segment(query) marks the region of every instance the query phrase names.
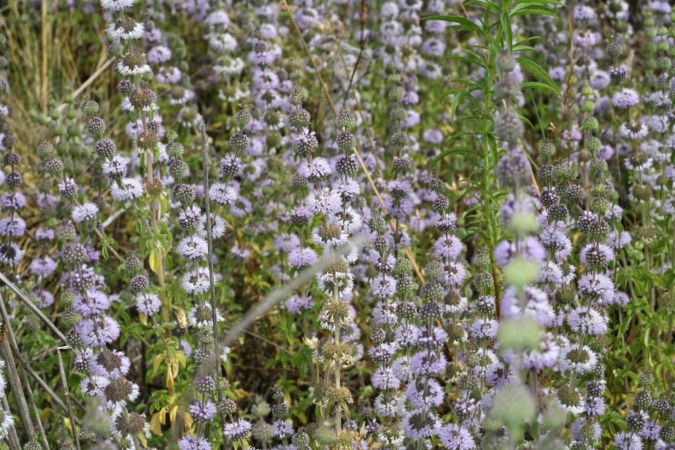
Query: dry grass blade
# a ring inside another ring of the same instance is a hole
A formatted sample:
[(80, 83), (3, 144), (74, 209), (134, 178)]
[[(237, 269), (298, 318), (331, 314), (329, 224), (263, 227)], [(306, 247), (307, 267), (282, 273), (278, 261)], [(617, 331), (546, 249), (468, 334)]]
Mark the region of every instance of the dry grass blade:
[(6, 277), (4, 273), (0, 272), (0, 279), (10, 290), (14, 292), (19, 299), (34, 313), (44, 322), (47, 326), (64, 344), (68, 345), (68, 340), (58, 328), (25, 294), (12, 282)]

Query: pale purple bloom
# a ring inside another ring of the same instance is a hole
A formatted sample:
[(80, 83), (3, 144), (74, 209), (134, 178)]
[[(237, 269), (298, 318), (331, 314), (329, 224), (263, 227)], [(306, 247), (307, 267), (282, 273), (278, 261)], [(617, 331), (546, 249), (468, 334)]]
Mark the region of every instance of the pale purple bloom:
[(211, 450), (211, 446), (207, 440), (198, 436), (193, 436), (187, 435), (179, 440), (178, 444), (179, 450)]
[(272, 432), (275, 438), (280, 439), (288, 439), (293, 435), (294, 431), (290, 420), (285, 419), (275, 420), (272, 424)]
[(132, 200), (139, 198), (143, 195), (143, 185), (138, 179), (132, 178), (122, 178), (122, 179), (112, 184), (111, 191), (111, 195), (115, 201), (122, 202)]
[(437, 381), (431, 378), (421, 378), (409, 384), (406, 390), (406, 397), (415, 408), (431, 408), (436, 407), (442, 404), (444, 397), (443, 389)]
[(48, 256), (36, 258), (31, 262), (30, 267), (31, 273), (37, 276), (41, 276), (45, 277), (48, 276), (56, 270), (57, 264), (53, 259)]
[(195, 235), (184, 238), (178, 243), (177, 252), (181, 255), (193, 261), (205, 259), (208, 254), (208, 245), (205, 239)]
[(445, 447), (450, 450), (471, 450), (476, 448), (475, 442), (470, 432), (462, 426), (454, 424), (449, 424), (442, 426), (438, 434), (441, 441)]
[(632, 89), (625, 88), (615, 94), (612, 99), (612, 104), (618, 109), (627, 109), (638, 104), (640, 98), (637, 92)]
[(212, 421), (214, 417), (216, 412), (216, 408), (215, 404), (211, 401), (195, 401), (189, 408), (190, 414), (194, 420), (198, 422), (205, 423)]
[(567, 313), (567, 322), (571, 330), (575, 333), (586, 335), (600, 336), (605, 334), (608, 329), (608, 320), (605, 315), (590, 307), (577, 307)]
[(392, 369), (388, 367), (378, 367), (371, 377), (371, 383), (376, 389), (385, 390), (394, 390), (399, 389), (400, 385), (400, 381), (395, 375)]
[(87, 290), (74, 296), (73, 305), (72, 303), (73, 309), (85, 317), (96, 316), (106, 311), (110, 307), (111, 303), (109, 296), (103, 292), (95, 289), (87, 289)]
[(313, 302), (310, 296), (306, 296), (294, 295), (287, 300), (285, 304), (286, 309), (292, 314), (298, 314), (303, 311), (311, 309)]
[(225, 438), (229, 441), (234, 441), (246, 438), (250, 433), (252, 427), (250, 422), (243, 419), (236, 419), (232, 422), (229, 422), (224, 425), (223, 431)]
[(72, 218), (75, 223), (79, 223), (90, 222), (96, 219), (99, 209), (95, 204), (91, 203), (86, 203), (82, 205), (75, 206), (72, 211)]
[(434, 436), (439, 430), (441, 424), (438, 417), (435, 412), (428, 410), (421, 409), (406, 413), (403, 418), (403, 428), (406, 436), (412, 439), (425, 439)]
[(374, 296), (378, 298), (384, 299), (393, 297), (396, 292), (396, 280), (392, 277), (384, 274), (380, 274), (374, 279), (371, 284), (371, 290)]
[(583, 297), (588, 297), (599, 301), (599, 304), (604, 305), (611, 304), (614, 298), (614, 284), (610, 278), (603, 274), (585, 274), (578, 280), (578, 288), (579, 294)]
[(41, 308), (47, 308), (51, 306), (54, 302), (54, 297), (52, 293), (44, 289), (39, 289), (33, 292), (33, 296), (36, 301), (37, 306)]
[(299, 270), (306, 267), (309, 267), (315, 264), (317, 260), (317, 254), (313, 249), (309, 248), (296, 248), (290, 251), (288, 258), (289, 265), (293, 268)]
[(633, 433), (628, 433), (620, 432), (614, 435), (614, 443), (617, 449), (618, 450), (642, 450), (643, 447), (642, 442), (639, 436)]
[(119, 336), (120, 330), (119, 326), (115, 320), (106, 315), (101, 315), (100, 317), (85, 319), (79, 322), (78, 327), (80, 337), (85, 345), (93, 347), (99, 347), (107, 345), (117, 340)]
[(161, 306), (161, 302), (158, 296), (152, 293), (141, 293), (136, 296), (135, 304), (138, 312), (147, 316), (152, 316), (158, 313)]
[(459, 239), (453, 235), (446, 235), (440, 237), (434, 244), (434, 254), (440, 258), (445, 258), (451, 260), (455, 260), (459, 255), (463, 249), (463, 245)]

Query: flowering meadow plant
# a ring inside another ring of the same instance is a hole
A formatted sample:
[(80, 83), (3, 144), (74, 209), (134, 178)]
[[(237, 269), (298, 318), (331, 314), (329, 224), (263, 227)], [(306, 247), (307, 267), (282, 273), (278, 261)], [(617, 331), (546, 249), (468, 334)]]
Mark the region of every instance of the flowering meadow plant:
[(71, 0), (63, 2), (7, 2), (0, 9), (0, 447), (12, 450), (63, 449), (295, 450), (326, 449), (675, 449), (674, 355), (675, 255), (675, 11), (668, 1), (444, 0)]

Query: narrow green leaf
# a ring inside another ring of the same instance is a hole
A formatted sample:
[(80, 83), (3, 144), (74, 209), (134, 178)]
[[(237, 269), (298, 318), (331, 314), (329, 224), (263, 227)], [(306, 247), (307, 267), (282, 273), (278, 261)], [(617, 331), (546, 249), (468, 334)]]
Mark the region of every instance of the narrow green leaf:
[(519, 5), (511, 11), (511, 17), (515, 17), (525, 15), (545, 15), (555, 17), (557, 17), (557, 13), (548, 8), (535, 6), (525, 5)]
[(535, 51), (534, 47), (523, 44), (516, 44), (515, 46), (514, 44), (512, 51), (516, 53), (524, 52), (528, 52)]
[(434, 166), (445, 157), (449, 155), (462, 155), (474, 160), (477, 156), (475, 150), (469, 147), (461, 146), (456, 147), (452, 147), (448, 149), (444, 150), (432, 160), (430, 164), (432, 167)]
[(484, 0), (470, 0), (464, 3), (465, 7), (477, 6), (491, 11), (495, 13), (499, 13), (499, 9), (497, 5), (491, 2)]
[(444, 21), (457, 24), (460, 29), (471, 32), (475, 32), (480, 34), (484, 36), (484, 32), (480, 27), (470, 20), (464, 17), (451, 15), (435, 15), (433, 16), (429, 16), (423, 17), (419, 20), (433, 20)]
[(517, 59), (521, 67), (522, 68), (537, 78), (542, 82), (548, 85), (553, 89), (559, 94), (559, 89), (557, 85), (551, 78), (545, 70), (534, 61), (525, 57), (521, 57)]
[(554, 89), (549, 85), (545, 83), (532, 81), (522, 83), (521, 88), (524, 90), (530, 89), (533, 90), (547, 90), (559, 96), (560, 92), (556, 89)]
[(525, 4), (531, 4), (544, 6), (546, 7), (557, 6), (559, 7), (564, 6), (564, 3), (554, 0), (519, 0), (515, 3), (518, 5)]

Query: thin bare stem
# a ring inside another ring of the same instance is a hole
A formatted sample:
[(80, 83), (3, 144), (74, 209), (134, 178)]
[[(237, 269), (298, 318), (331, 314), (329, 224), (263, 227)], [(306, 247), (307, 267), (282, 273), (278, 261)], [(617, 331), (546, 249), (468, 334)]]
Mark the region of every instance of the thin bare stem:
[(208, 249), (209, 283), (209, 289), (212, 317), (212, 323), (214, 342), (217, 342), (218, 331), (217, 322), (217, 314), (215, 292), (214, 267), (213, 260), (213, 245), (212, 226), (210, 204), (209, 187), (209, 172), (208, 155), (206, 141), (205, 124), (202, 122), (201, 131), (201, 145), (203, 174), (204, 178), (203, 181), (206, 217), (206, 230)]
[(49, 39), (49, 28), (50, 28), (48, 11), (49, 3), (47, 0), (42, 0), (41, 5), (41, 42), (42, 46), (41, 53), (41, 70), (41, 105), (43, 113), (47, 113), (49, 90), (48, 63), (48, 55), (49, 51), (48, 47)]
[(358, 56), (353, 68), (345, 94), (342, 103), (343, 109), (349, 96), (350, 91), (354, 81), (354, 79), (365, 50), (366, 39), (364, 31), (366, 18), (365, 0), (361, 0), (360, 3), (359, 17), (360, 31), (360, 40), (359, 44), (360, 48)]
[[(17, 431), (14, 424), (9, 427), (8, 438), (6, 440), (10, 449), (11, 450), (21, 450), (21, 445), (18, 436)], [(6, 412), (11, 410), (10, 409), (6, 396), (3, 395), (1, 398), (2, 400), (2, 406)]]
[(29, 383), (24, 374), (22, 378), (27, 388), (26, 390), (29, 401), (31, 405), (39, 433), (41, 437), (46, 450), (50, 450), (49, 444), (43, 424), (40, 415), (39, 410), (34, 397), (32, 389)]
[(35, 433), (20, 377), (16, 365), (11, 346), (11, 342), (15, 342), (13, 331), (5, 306), (4, 296), (0, 296), (0, 309), (3, 323), (6, 329), (6, 338), (1, 341), (0, 348), (1, 352), (6, 365), (10, 387), (14, 395), (19, 416), (24, 428), (24, 432), (27, 436), (29, 440), (33, 439)]
[(65, 394), (67, 413), (70, 421), (70, 426), (73, 437), (77, 450), (81, 450), (78, 434), (76, 428), (76, 423), (74, 417), (72, 413), (72, 409), (70, 403), (71, 395), (69, 390), (62, 357), (61, 350), (68, 350), (71, 348), (67, 346), (57, 348), (57, 352), (58, 358), (60, 375), (63, 389)]
[(110, 215), (101, 225), (102, 229), (106, 228), (110, 225), (118, 218), (127, 210), (127, 206), (123, 208), (119, 209)]

